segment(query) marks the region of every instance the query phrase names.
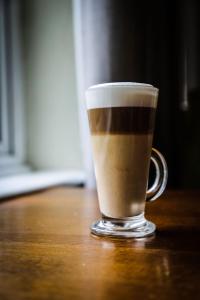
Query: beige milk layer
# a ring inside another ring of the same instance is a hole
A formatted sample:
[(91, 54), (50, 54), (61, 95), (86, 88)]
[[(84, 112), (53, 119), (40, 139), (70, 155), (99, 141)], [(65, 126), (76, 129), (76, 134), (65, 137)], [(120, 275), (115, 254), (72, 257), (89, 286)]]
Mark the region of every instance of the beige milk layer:
[(124, 134), (96, 134), (92, 136), (92, 142), (95, 170), (96, 176), (100, 209), (103, 214), (108, 217), (119, 218), (135, 216), (143, 212), (145, 203), (149, 169), (149, 161), (151, 152), (152, 140), (152, 134)]

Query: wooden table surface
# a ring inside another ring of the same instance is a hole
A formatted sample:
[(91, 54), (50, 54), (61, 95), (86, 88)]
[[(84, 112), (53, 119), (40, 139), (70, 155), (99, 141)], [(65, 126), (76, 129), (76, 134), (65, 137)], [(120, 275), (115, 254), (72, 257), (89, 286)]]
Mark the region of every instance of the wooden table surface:
[(183, 192), (166, 192), (160, 199), (153, 203), (147, 204), (146, 216), (157, 224), (157, 232), (155, 236), (150, 238), (134, 240), (117, 240), (90, 236), (89, 225), (99, 216), (96, 193), (85, 189), (58, 188), (13, 199), (0, 203), (0, 300), (43, 299), (57, 300), (68, 299), (157, 299), (200, 299), (200, 191)]

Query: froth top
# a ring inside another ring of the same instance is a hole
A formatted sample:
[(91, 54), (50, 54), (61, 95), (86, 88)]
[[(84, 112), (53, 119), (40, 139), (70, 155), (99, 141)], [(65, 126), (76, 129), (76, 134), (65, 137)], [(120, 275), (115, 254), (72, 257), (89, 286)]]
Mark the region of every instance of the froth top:
[(98, 89), (105, 88), (115, 88), (120, 87), (118, 88), (124, 87), (137, 88), (148, 89), (155, 90), (156, 88), (149, 84), (144, 83), (130, 82), (113, 82), (109, 83), (105, 83), (94, 85), (88, 88), (88, 90)]
[(152, 107), (156, 107), (157, 103), (158, 89), (149, 84), (132, 82), (114, 82), (112, 83), (106, 83), (90, 86), (86, 91), (86, 101), (87, 109), (99, 108), (108, 107), (135, 106)]

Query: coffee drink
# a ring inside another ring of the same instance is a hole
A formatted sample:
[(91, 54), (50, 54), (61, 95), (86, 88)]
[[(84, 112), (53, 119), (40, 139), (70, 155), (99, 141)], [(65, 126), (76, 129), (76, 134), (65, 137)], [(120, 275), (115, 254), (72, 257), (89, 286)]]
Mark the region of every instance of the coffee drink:
[[(108, 236), (124, 238), (132, 238), (145, 237), (154, 233), (156, 228), (155, 224), (145, 219), (145, 205), (146, 201), (153, 201), (161, 195), (166, 187), (168, 174), (166, 161), (161, 153), (152, 146), (155, 115), (157, 104), (158, 89), (148, 84), (132, 83), (109, 83), (90, 87), (86, 92), (86, 102), (91, 135), (95, 171), (100, 209), (102, 214), (102, 218), (91, 225), (91, 233), (100, 236)], [(155, 167), (155, 181), (147, 191), (150, 159)]]
[(137, 216), (143, 213), (145, 204), (149, 170), (156, 107), (157, 103), (157, 90), (150, 85), (129, 83), (104, 84), (92, 87), (87, 94), (87, 107), (91, 137), (95, 171), (100, 209), (104, 217), (113, 218), (127, 218)]

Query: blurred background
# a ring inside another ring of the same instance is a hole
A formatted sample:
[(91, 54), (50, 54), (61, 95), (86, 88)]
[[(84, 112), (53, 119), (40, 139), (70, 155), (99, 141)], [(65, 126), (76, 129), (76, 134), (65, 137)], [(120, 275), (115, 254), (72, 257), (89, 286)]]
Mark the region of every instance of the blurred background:
[(95, 187), (86, 113), (84, 103), (85, 99), (84, 92), (87, 87), (93, 84), (114, 81), (135, 81), (153, 84), (160, 89), (154, 144), (165, 156), (169, 167), (169, 188), (200, 188), (200, 178), (200, 51), (200, 5), (198, 0), (182, 1), (156, 1), (151, 2), (110, 0), (0, 0), (0, 123), (0, 197), (6, 197), (55, 185), (73, 185)]

